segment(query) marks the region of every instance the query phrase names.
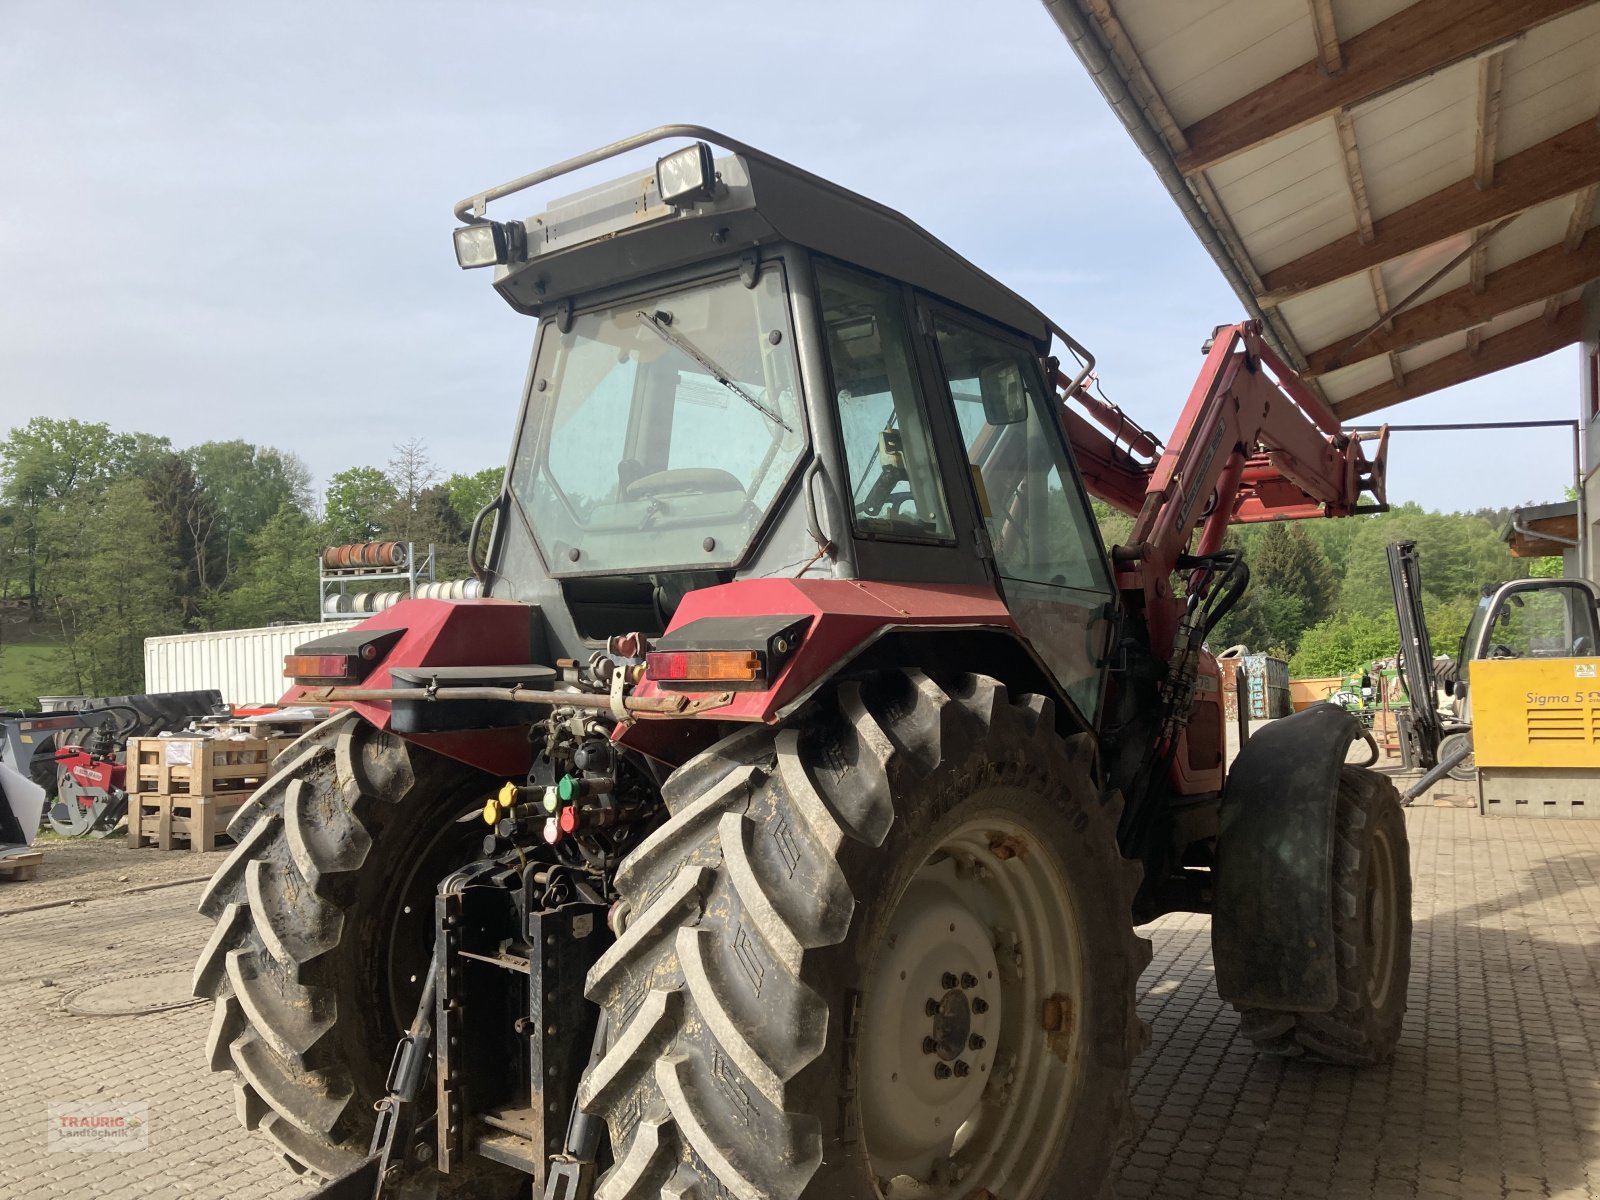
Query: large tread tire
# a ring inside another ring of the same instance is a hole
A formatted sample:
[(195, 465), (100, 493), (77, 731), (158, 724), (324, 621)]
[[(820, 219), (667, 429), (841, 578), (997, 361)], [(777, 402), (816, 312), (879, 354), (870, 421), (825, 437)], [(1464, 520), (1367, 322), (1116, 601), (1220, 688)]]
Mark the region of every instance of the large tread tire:
[[(1335, 855), (1332, 881), (1338, 1000), (1327, 1013), (1294, 1013), (1252, 1008), (1241, 1010), (1241, 1032), (1263, 1052), (1288, 1057), (1306, 1057), (1339, 1065), (1366, 1066), (1390, 1059), (1401, 1033), (1410, 967), (1412, 891), (1406, 825), (1398, 793), (1389, 777), (1366, 768), (1347, 766), (1342, 769), (1337, 800)], [(1370, 921), (1372, 871), (1383, 869), (1374, 856), (1389, 855), (1393, 887), (1390, 937), (1380, 939), (1390, 952), (1374, 949)], [(1374, 959), (1388, 957), (1387, 967)], [(1374, 978), (1387, 982), (1375, 988)]]
[[(1057, 735), (1050, 701), (1031, 695), (1013, 703), (995, 679), (965, 675), (942, 686), (918, 670), (841, 684), (788, 727), (743, 729), (678, 769), (664, 787), (672, 818), (624, 862), (616, 878), (625, 916), (622, 933), (589, 974), (587, 993), (608, 1015), (608, 1046), (581, 1082), (579, 1104), (608, 1122), (615, 1164), (599, 1183), (596, 1200), (732, 1196), (740, 1200), (856, 1200), (878, 1195), (862, 1143), (856, 1084), (862, 1029), (861, 981), (905, 883), (962, 814), (1012, 804), (1071, 867), (1071, 892), (1095, 975), (1084, 1010), (1074, 1116), (1038, 1196), (1094, 1193), (1131, 1118), (1127, 1084), (1131, 1062), (1149, 1042), (1133, 1001), (1151, 950), (1131, 929), (1130, 908), (1140, 869), (1117, 855), (1115, 833), (1120, 802), (1091, 783), (1092, 740)], [(966, 1178), (959, 1194), (985, 1195), (986, 1179)]]
[[(212, 1071), (233, 1073), (237, 1117), (248, 1128), (264, 1132), (295, 1167), (334, 1178), (365, 1158), (393, 1049), (418, 1000), (417, 992), (406, 993), (412, 966), (424, 971), (434, 887), (456, 863), (454, 819), (467, 802), (489, 791), (489, 777), (372, 727), (354, 712), (343, 712), (305, 733), (274, 760), (275, 773), (248, 799), (229, 826), (238, 843), (205, 889), (198, 909), (217, 923), (194, 969), (193, 994), (215, 1002), (206, 1051)], [(393, 916), (410, 902), (425, 923), (399, 936)]]

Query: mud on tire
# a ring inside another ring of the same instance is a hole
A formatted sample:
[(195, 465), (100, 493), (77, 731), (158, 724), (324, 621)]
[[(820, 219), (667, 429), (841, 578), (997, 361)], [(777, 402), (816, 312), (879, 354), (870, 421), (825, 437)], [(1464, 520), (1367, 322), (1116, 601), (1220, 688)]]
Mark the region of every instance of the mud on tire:
[[(365, 1157), (386, 1072), (397, 1039), (415, 1009), (426, 958), (434, 887), (454, 864), (453, 819), (467, 802), (486, 793), (489, 777), (378, 730), (353, 713), (342, 713), (311, 730), (278, 756), (274, 774), (244, 805), (229, 826), (238, 843), (207, 886), (198, 908), (217, 923), (194, 970), (194, 993), (215, 1002), (206, 1051), (212, 1070), (233, 1073), (237, 1118), (272, 1139), (292, 1164), (328, 1177), (343, 1173)], [(395, 921), (408, 902), (421, 919), (416, 925)]]
[[(1005, 1190), (1008, 1200), (1094, 1191), (1128, 1118), (1127, 1073), (1148, 1037), (1134, 1010), (1135, 984), (1149, 957), (1149, 944), (1134, 936), (1128, 913), (1139, 870), (1116, 854), (1114, 831), (1120, 805), (1089, 782), (1090, 738), (1059, 738), (1049, 701), (1031, 695), (1013, 703), (994, 679), (968, 675), (941, 685), (918, 670), (842, 684), (788, 728), (742, 730), (685, 765), (665, 785), (672, 818), (624, 862), (617, 877), (626, 915), (622, 934), (589, 974), (587, 995), (608, 1012), (606, 1052), (580, 1085), (580, 1105), (608, 1121), (615, 1164), (599, 1185), (597, 1200), (706, 1197), (853, 1200), (876, 1195), (871, 1163), (863, 1147), (859, 1076), (865, 1042), (888, 1033), (864, 1021), (862, 982), (906, 882), (964, 815), (1004, 812), (1037, 834), (1065, 866), (1094, 982), (1081, 1012), (1084, 1052), (1073, 1060), (1075, 1106), (1065, 1132), (1027, 1190)], [(959, 1195), (1006, 1182), (965, 1177)]]
[(1393, 1054), (1404, 1017), (1411, 944), (1411, 893), (1406, 826), (1396, 789), (1388, 777), (1362, 767), (1346, 766), (1342, 769), (1337, 802), (1333, 906), (1338, 1000), (1328, 1013), (1290, 1013), (1261, 1009), (1241, 1010), (1241, 1032), (1263, 1052), (1292, 1057), (1305, 1056), (1337, 1064), (1359, 1066), (1385, 1061)]

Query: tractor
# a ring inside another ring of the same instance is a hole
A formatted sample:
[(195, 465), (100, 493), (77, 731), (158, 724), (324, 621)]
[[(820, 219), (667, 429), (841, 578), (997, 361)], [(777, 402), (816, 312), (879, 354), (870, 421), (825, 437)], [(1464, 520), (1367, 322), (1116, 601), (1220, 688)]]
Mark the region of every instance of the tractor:
[[(205, 1053), (233, 1078), (238, 1118), (325, 1182), (322, 1197), (541, 1196), (554, 1200), (1100, 1196), (1130, 1118), (1129, 1069), (1150, 1039), (1135, 1004), (1152, 948), (1135, 927), (1171, 911), (1211, 914), (1218, 989), (1263, 1051), (1361, 1065), (1391, 1054), (1405, 1007), (1410, 935), (1407, 830), (1391, 783), (1350, 759), (1364, 733), (1352, 715), (1326, 704), (1254, 730), (1230, 768), (1211, 628), (1247, 586), (1247, 566), (1223, 541), (1230, 523), (1380, 511), (1387, 439), (1352, 435), (1249, 323), (1218, 328), (1169, 446), (1095, 392), (1090, 352), (1034, 307), (899, 213), (711, 129), (666, 125), (480, 193), (457, 206), (456, 256), (538, 326), (503, 490), (479, 515), (469, 540), (484, 599), (407, 601), (287, 656), (288, 702), (329, 706), (329, 716), (288, 748), (230, 827), (238, 843), (202, 895), (215, 927), (194, 970), (195, 992), (215, 1004)], [(622, 154), (685, 140), (644, 170), (556, 201), (526, 220), (488, 218), (487, 205)], [(1090, 495), (1135, 517), (1127, 544), (1104, 547)]]

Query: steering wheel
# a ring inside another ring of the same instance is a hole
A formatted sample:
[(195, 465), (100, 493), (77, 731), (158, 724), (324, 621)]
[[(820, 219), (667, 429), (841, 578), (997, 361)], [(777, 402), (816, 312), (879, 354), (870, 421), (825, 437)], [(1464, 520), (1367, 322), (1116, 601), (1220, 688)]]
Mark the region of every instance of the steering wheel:
[(665, 470), (644, 475), (628, 484), (624, 491), (625, 498), (630, 500), (672, 494), (705, 494), (735, 491), (744, 492), (744, 486), (737, 477), (724, 470), (715, 468), (683, 468)]
[(1495, 643), (1490, 646), (1487, 657), (1491, 659), (1506, 659), (1519, 657), (1515, 651), (1510, 647), (1503, 644)]
[(1590, 656), (1593, 652), (1590, 638), (1586, 635), (1582, 635), (1577, 638), (1573, 644), (1571, 652), (1572, 656), (1577, 657)]

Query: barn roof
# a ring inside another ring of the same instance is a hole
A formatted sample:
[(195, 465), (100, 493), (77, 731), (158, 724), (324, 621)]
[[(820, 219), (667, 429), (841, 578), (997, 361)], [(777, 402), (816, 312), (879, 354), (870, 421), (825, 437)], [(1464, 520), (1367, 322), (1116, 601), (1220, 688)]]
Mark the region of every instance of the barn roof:
[(1600, 171), (1600, 0), (1169, 0), (1046, 0), (1047, 7), (1250, 311), (1266, 320), (1270, 339), (1348, 420), (1551, 352), (1578, 339), (1581, 290), (1600, 275), (1600, 233), (1595, 232)]

